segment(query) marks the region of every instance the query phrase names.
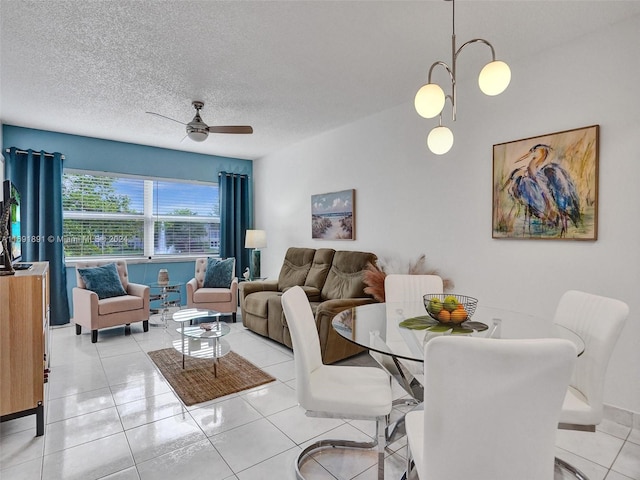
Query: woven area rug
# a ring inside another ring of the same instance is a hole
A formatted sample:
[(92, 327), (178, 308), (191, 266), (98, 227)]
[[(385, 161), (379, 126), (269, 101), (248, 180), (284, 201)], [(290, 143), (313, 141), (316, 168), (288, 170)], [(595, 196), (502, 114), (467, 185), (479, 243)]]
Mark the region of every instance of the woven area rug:
[(275, 378), (263, 371), (241, 356), (232, 351), (220, 358), (217, 367), (217, 378), (214, 374), (214, 359), (204, 359), (185, 356), (185, 369), (182, 368), (182, 354), (172, 347), (147, 353), (149, 356), (186, 406), (204, 402), (274, 381)]

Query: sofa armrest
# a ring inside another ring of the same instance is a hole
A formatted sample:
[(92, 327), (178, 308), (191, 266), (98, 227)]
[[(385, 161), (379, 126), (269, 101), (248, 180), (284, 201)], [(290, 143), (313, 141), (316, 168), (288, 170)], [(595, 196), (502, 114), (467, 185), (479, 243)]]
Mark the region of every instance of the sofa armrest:
[(355, 298), (337, 299), (327, 300), (321, 303), (318, 307), (317, 312), (324, 312), (328, 314), (333, 314), (333, 317), (344, 310), (358, 306), (374, 303), (378, 303), (375, 299), (368, 297), (364, 297), (362, 298)]
[(323, 363), (330, 364), (357, 354), (366, 350), (360, 347), (340, 336), (332, 327), (332, 319), (339, 313), (350, 308), (366, 304), (377, 303), (375, 299), (368, 298), (358, 298), (336, 299), (328, 300), (318, 305), (315, 318), (320, 342)]
[(321, 292), (318, 288), (310, 286), (301, 286), (307, 297), (310, 302), (317, 302), (321, 301)]
[(127, 289), (127, 293), (132, 296), (141, 297), (143, 300), (143, 309), (148, 313), (150, 309), (150, 286), (146, 285), (129, 282)]
[(150, 287), (146, 285), (133, 283), (129, 282), (127, 289), (127, 294), (130, 295), (140, 297), (149, 296)]
[[(278, 282), (275, 280), (266, 280), (264, 281), (244, 281), (239, 283), (239, 305), (243, 313), (246, 309), (245, 304), (245, 300), (246, 296), (256, 292), (265, 291), (271, 291), (278, 292)], [(243, 321), (244, 323), (244, 316)]]
[[(296, 285), (295, 287), (299, 287), (302, 288), (307, 297), (310, 302), (321, 302), (321, 290), (315, 287), (302, 285), (300, 286)], [(282, 294), (286, 292), (292, 288), (294, 288), (294, 286), (290, 287), (283, 288)]]
[(193, 297), (194, 293), (197, 289), (197, 278), (193, 278), (187, 282), (186, 285), (186, 292), (187, 306), (191, 306), (193, 303)]
[(73, 310), (73, 322), (91, 329), (92, 319), (97, 321), (98, 313), (98, 295), (93, 291), (77, 287), (72, 288)]
[(240, 292), (245, 296), (255, 292), (262, 291), (278, 291), (278, 284), (277, 280), (266, 280), (262, 281), (245, 281), (239, 283)]
[(233, 305), (237, 306), (238, 304), (238, 284), (239, 286), (238, 278), (234, 277), (232, 280), (230, 287), (232, 297), (232, 301)]

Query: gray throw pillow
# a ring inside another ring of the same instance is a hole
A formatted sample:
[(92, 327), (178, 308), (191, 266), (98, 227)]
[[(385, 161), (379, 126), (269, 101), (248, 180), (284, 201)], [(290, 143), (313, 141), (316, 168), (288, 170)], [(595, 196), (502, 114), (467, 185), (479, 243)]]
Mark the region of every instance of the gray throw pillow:
[(206, 288), (230, 288), (232, 278), (234, 263), (234, 258), (231, 258), (223, 260), (212, 258), (208, 258), (203, 287)]
[(79, 268), (78, 272), (85, 283), (87, 289), (96, 293), (99, 299), (111, 298), (112, 297), (127, 295), (122, 285), (115, 263), (111, 263), (99, 267), (85, 268)]

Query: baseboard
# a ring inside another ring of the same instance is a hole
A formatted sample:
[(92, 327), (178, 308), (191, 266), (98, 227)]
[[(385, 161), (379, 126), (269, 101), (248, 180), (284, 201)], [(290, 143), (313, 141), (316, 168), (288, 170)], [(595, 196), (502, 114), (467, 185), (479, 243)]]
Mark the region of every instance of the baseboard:
[(640, 429), (640, 413), (631, 412), (631, 411), (605, 404), (604, 406), (603, 415), (604, 419), (635, 429)]

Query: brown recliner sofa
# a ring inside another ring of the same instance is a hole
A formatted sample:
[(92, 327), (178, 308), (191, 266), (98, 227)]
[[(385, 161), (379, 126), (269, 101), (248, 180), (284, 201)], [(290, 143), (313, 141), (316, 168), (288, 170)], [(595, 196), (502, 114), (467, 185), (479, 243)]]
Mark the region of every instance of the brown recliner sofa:
[(376, 302), (372, 297), (364, 293), (363, 271), (369, 262), (375, 265), (377, 258), (374, 253), (351, 251), (336, 251), (332, 249), (315, 249), (291, 247), (287, 250), (278, 280), (241, 282), (239, 286), (242, 320), (245, 327), (259, 334), (270, 338), (292, 348), (291, 337), (283, 311), (281, 301), (281, 293), (294, 286), (300, 286), (305, 290), (315, 316), (320, 341), (323, 363), (330, 364), (357, 354), (365, 350), (339, 336), (333, 329), (331, 323), (335, 315), (341, 311), (356, 306)]

